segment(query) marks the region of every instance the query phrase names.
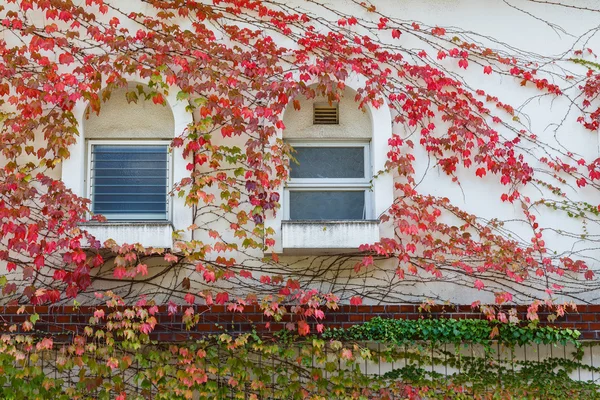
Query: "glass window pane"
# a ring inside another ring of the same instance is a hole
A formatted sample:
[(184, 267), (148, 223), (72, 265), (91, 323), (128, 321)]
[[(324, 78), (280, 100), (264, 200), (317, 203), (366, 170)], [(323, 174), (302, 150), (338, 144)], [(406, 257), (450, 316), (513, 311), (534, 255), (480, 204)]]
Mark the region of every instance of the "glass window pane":
[(303, 147), (299, 146), (294, 148), (296, 152), (294, 155), (299, 164), (291, 162), (291, 178), (365, 178), (365, 162), (364, 147)]
[(93, 212), (100, 214), (107, 214), (116, 218), (121, 214), (133, 215), (132, 220), (138, 214), (143, 215), (143, 219), (167, 219), (168, 161), (168, 149), (166, 145), (93, 145), (92, 150), (92, 164), (91, 168)]
[(289, 191), (290, 205), (290, 219), (295, 220), (360, 220), (365, 218), (365, 191)]

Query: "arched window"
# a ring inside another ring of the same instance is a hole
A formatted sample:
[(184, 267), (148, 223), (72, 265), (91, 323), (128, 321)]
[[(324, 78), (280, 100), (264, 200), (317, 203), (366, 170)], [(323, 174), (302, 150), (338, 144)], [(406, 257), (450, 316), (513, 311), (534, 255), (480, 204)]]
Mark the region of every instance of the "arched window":
[(136, 93), (136, 87), (129, 87), (130, 99), (140, 97), (136, 102), (126, 100), (126, 89), (114, 91), (107, 102), (103, 104), (100, 115), (92, 115), (84, 121), (83, 130), (85, 134), (87, 155), (86, 166), (86, 194), (91, 199), (93, 213), (103, 215), (109, 220), (154, 221), (165, 221), (170, 219), (168, 195), (172, 182), (172, 173), (171, 158), (168, 150), (174, 129), (174, 119), (170, 108), (144, 100), (142, 92)]
[(373, 219), (374, 215), (373, 211), (371, 186), (372, 172), (370, 146), (372, 135), (372, 125), (369, 114), (358, 110), (352, 89), (346, 89), (339, 103), (330, 103), (321, 99), (313, 100), (304, 99), (300, 101), (301, 110), (288, 110), (283, 118), (287, 129), (283, 132), (283, 138), (292, 145), (296, 152), (294, 156), (297, 162), (291, 165), (290, 179), (284, 192), (284, 220), (335, 220), (340, 221)]
[[(347, 85), (338, 103), (331, 103), (324, 99), (297, 99), (302, 107), (298, 110), (289, 106), (284, 115), (285, 128), (282, 132), (282, 138), (296, 150), (295, 157), (298, 162), (291, 165), (290, 178), (281, 191), (283, 212), (276, 215), (266, 223), (275, 233), (275, 246), (272, 251), (285, 254), (315, 254), (345, 251), (356, 251), (361, 244), (372, 243), (389, 234), (387, 224), (381, 224), (378, 218), (393, 203), (393, 183), (391, 174), (378, 172), (385, 169), (388, 141), (391, 136), (391, 113), (386, 104), (376, 109), (367, 104), (367, 111), (361, 111), (355, 100), (356, 92)], [(359, 77), (354, 83), (361, 85)], [(377, 179), (372, 178), (377, 172)]]

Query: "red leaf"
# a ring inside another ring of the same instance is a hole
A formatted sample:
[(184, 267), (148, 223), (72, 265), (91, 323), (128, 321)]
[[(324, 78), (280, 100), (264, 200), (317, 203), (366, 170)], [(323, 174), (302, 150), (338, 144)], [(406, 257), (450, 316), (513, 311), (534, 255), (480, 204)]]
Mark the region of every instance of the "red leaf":
[(189, 293), (184, 296), (184, 300), (189, 304), (194, 304), (195, 300), (195, 296), (190, 293)]
[(400, 38), (401, 34), (400, 30), (394, 29), (392, 31), (392, 36), (395, 40), (396, 39)]
[(163, 95), (159, 93), (156, 93), (152, 98), (153, 103), (161, 105), (165, 103), (165, 100)]
[(301, 320), (298, 323), (298, 332), (301, 336), (305, 336), (309, 334), (310, 332), (310, 327), (305, 321)]
[(490, 66), (485, 66), (483, 69), (484, 74), (488, 74), (488, 75), (492, 73), (492, 67)]
[(362, 304), (362, 299), (360, 297), (356, 296), (355, 296), (350, 299), (350, 303), (351, 305), (355, 305), (357, 306)]
[(126, 276), (127, 272), (127, 271), (124, 267), (120, 266), (118, 266), (114, 269), (113, 274), (113, 276), (118, 279), (121, 279)]
[(207, 283), (213, 282), (216, 280), (215, 275), (216, 274), (212, 271), (206, 270), (203, 275), (204, 279)]
[(438, 27), (436, 27), (431, 30), (432, 34), (437, 36), (441, 36), (445, 35), (446, 31), (444, 28)]
[(59, 55), (59, 63), (67, 65), (72, 64), (70, 63), (74, 62), (74, 58), (71, 54), (67, 53), (63, 53)]
[(229, 297), (228, 293), (224, 292), (220, 292), (222, 293), (218, 293), (215, 298), (215, 302), (218, 304), (225, 304), (228, 300), (229, 302)]
[(228, 126), (224, 126), (221, 128), (221, 132), (223, 136), (224, 137), (231, 137), (234, 131), (234, 129), (232, 126), (226, 125)]
[(37, 268), (38, 269), (42, 268), (45, 264), (45, 258), (41, 255), (37, 255), (34, 260), (34, 264)]
[(585, 279), (590, 280), (592, 280), (594, 277), (594, 272), (591, 270), (587, 270), (584, 275), (585, 275)]

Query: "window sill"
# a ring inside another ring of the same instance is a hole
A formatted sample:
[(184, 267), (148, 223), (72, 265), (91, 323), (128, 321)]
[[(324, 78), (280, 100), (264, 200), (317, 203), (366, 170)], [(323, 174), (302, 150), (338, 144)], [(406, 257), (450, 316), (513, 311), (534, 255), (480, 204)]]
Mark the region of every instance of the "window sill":
[(302, 253), (306, 254), (318, 252), (319, 253), (333, 253), (350, 252), (358, 250), (359, 246), (363, 244), (371, 244), (380, 241), (379, 220), (353, 220), (333, 221), (329, 220), (321, 221), (313, 221), (291, 220), (289, 221), (282, 221), (282, 245), (284, 254)]
[(173, 233), (173, 227), (170, 221), (121, 221), (93, 222), (91, 221), (80, 224), (80, 227), (86, 230), (102, 243), (109, 239), (114, 239), (118, 244), (127, 243), (139, 243), (146, 247), (171, 248), (173, 243), (172, 235)]

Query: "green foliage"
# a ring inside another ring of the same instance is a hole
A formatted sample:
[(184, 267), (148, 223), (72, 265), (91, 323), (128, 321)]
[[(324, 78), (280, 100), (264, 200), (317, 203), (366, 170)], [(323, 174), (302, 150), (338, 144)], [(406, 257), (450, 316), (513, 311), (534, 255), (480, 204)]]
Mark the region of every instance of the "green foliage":
[[(576, 331), (534, 326), (501, 325), (483, 320), (424, 319), (407, 321), (376, 318), (367, 323), (346, 329), (328, 329), (322, 336), (303, 337), (289, 334), (274, 338), (263, 337), (254, 332), (235, 337), (225, 333), (194, 342), (165, 344), (149, 340), (148, 335), (131, 330), (138, 316), (125, 310), (122, 326), (112, 331), (103, 326), (86, 327), (86, 337), (76, 336), (70, 344), (35, 343), (33, 336), (3, 336), (0, 345), (0, 399), (177, 399), (248, 399), (350, 399), (405, 398), (421, 399), (472, 398), (600, 399), (597, 384), (570, 379), (577, 372), (600, 374), (600, 369), (581, 362), (586, 347), (575, 340), (580, 335)], [(528, 346), (532, 354), (539, 353), (540, 346), (554, 347), (557, 356), (525, 359), (516, 356), (520, 346)], [(557, 345), (570, 345), (575, 351), (571, 354)], [(492, 341), (489, 336), (497, 327), (499, 335)]]
[[(485, 398), (532, 399), (600, 399), (597, 385), (593, 382), (571, 380), (570, 375), (583, 366), (579, 362), (566, 358), (554, 357), (539, 361), (498, 360), (490, 356), (482, 357), (462, 356), (447, 352), (440, 352), (442, 358), (434, 358), (437, 367), (435, 371), (427, 362), (418, 364), (414, 360), (406, 365), (386, 373), (383, 377), (393, 380), (399, 380), (417, 387), (426, 387), (429, 393), (436, 393), (430, 398)], [(457, 371), (450, 374), (440, 373), (440, 364), (445, 368), (453, 368)], [(425, 356), (421, 361), (428, 360)]]
[(599, 70), (600, 70), (600, 63), (595, 62), (579, 58), (573, 58), (569, 60), (575, 63), (575, 64), (579, 64), (585, 66), (589, 68), (593, 68)]
[(565, 345), (569, 343), (578, 345), (579, 331), (570, 329), (561, 329), (550, 327), (543, 327), (532, 324), (525, 326), (490, 322), (486, 320), (464, 319), (420, 319), (416, 320), (386, 319), (375, 317), (371, 321), (345, 329), (332, 329), (325, 331), (323, 337), (333, 339), (345, 341), (349, 340), (370, 341), (399, 345), (419, 341), (427, 341), (435, 344), (442, 343), (460, 344), (465, 342), (489, 346), (494, 341), (507, 345), (548, 344), (558, 344)]

